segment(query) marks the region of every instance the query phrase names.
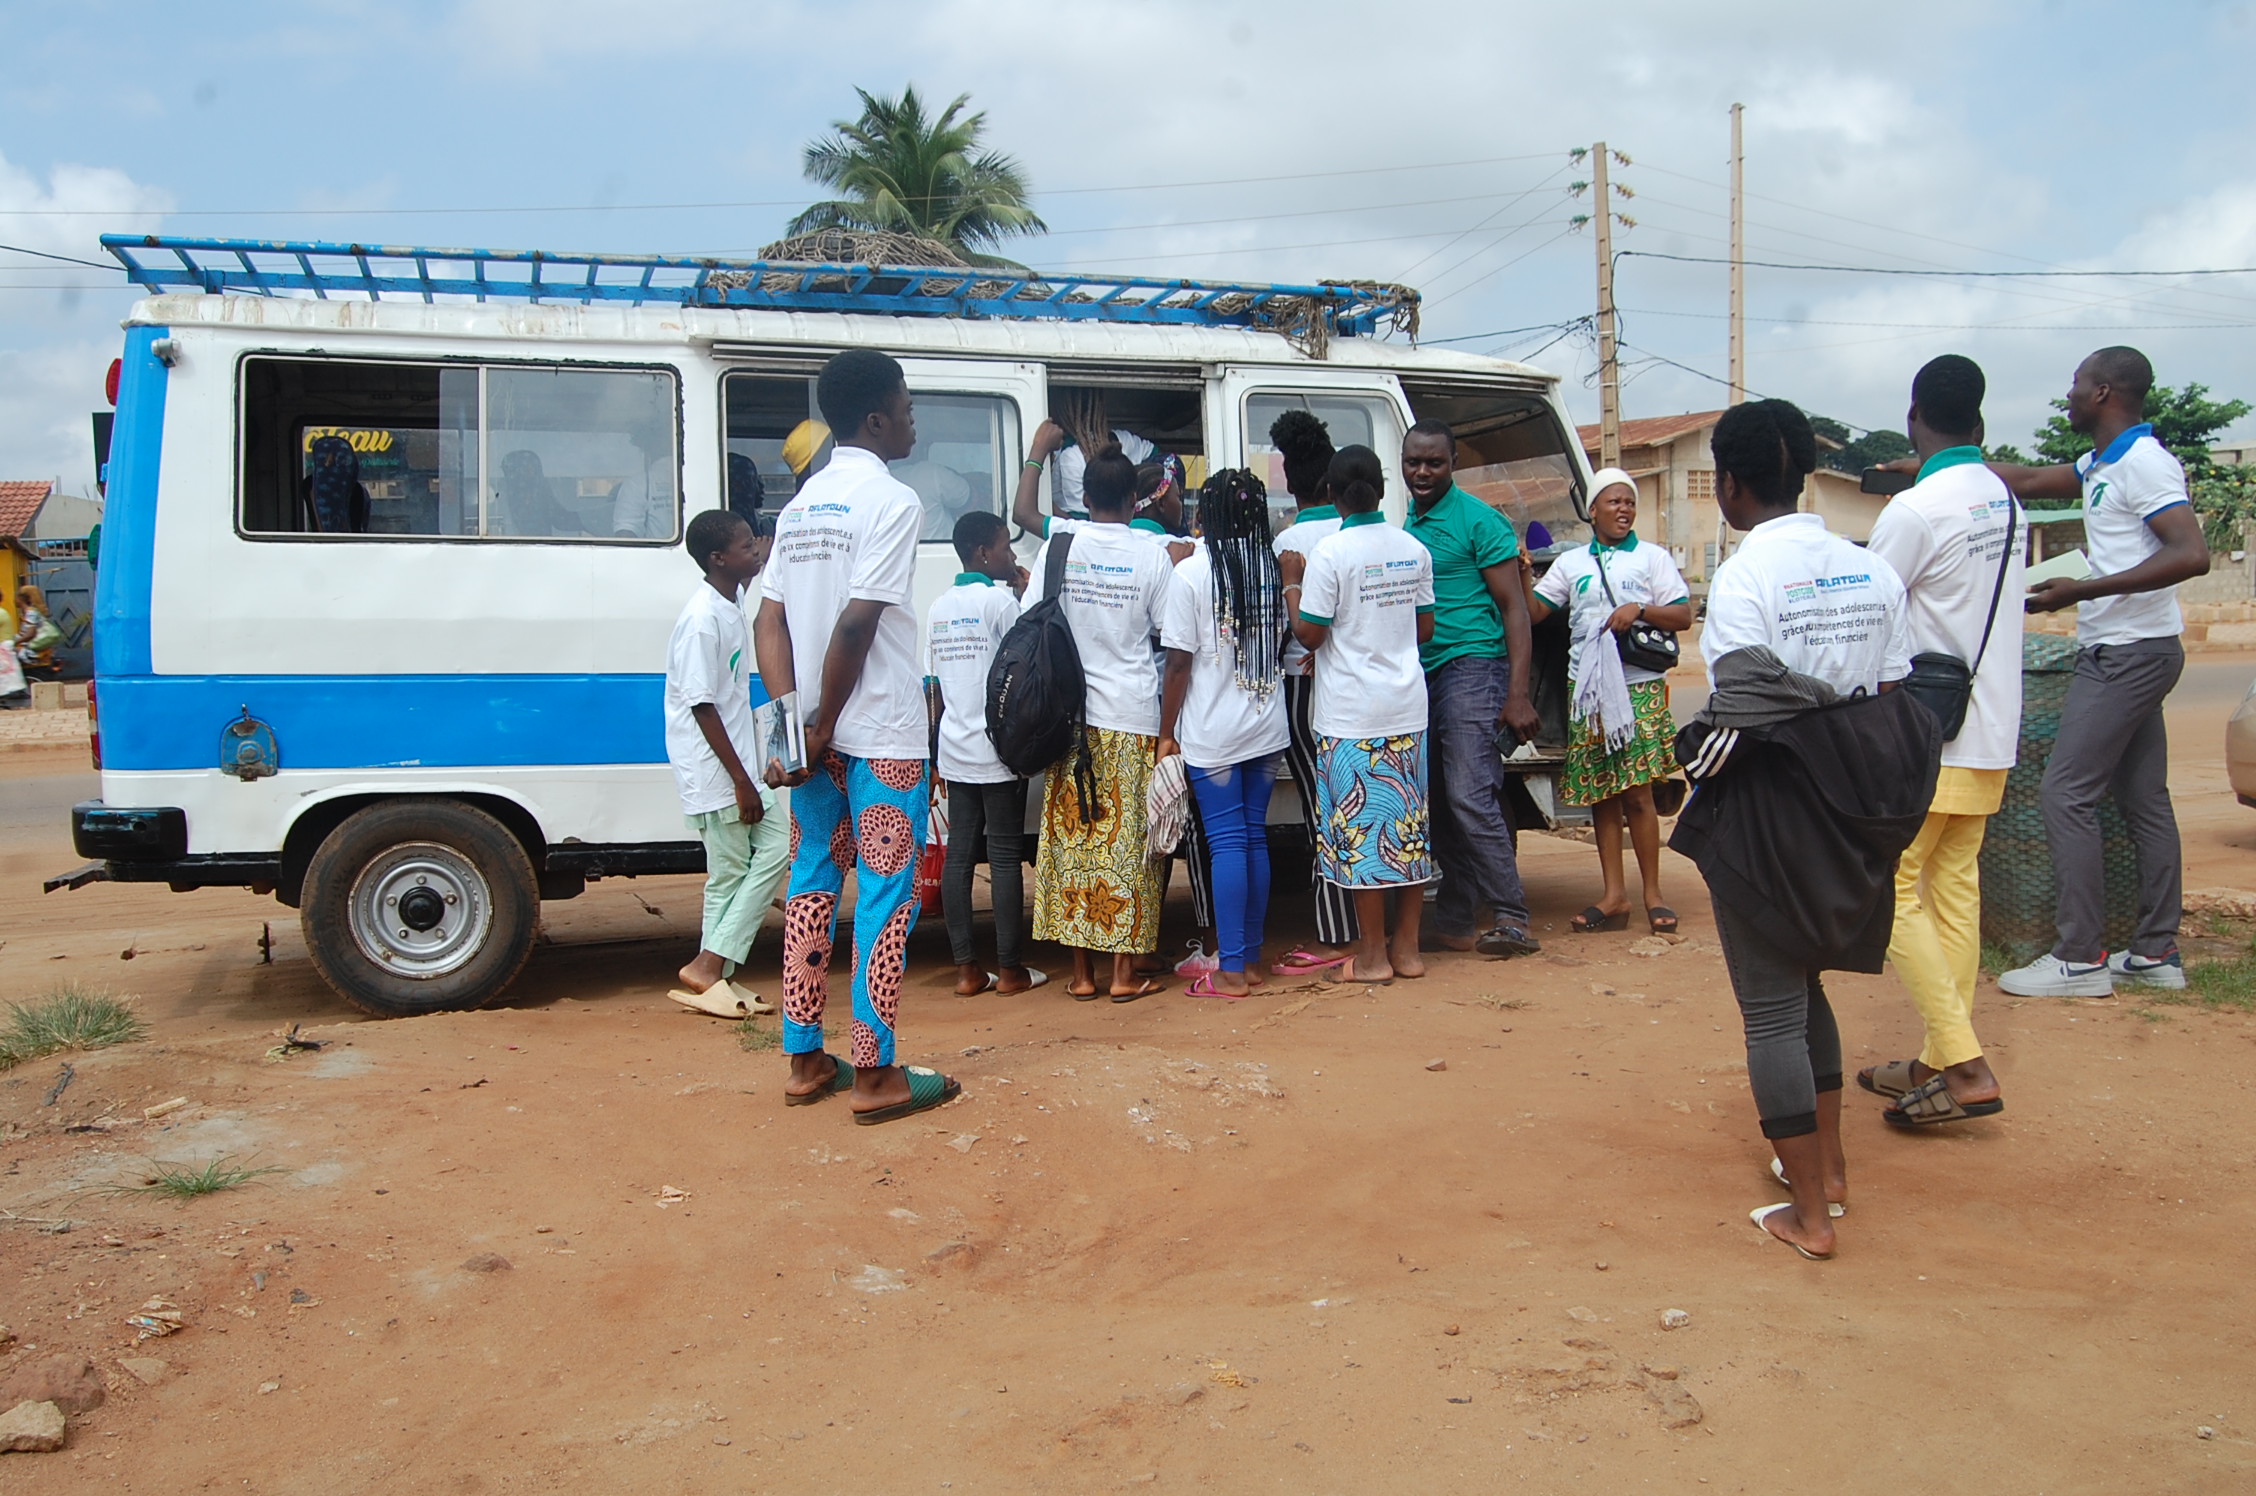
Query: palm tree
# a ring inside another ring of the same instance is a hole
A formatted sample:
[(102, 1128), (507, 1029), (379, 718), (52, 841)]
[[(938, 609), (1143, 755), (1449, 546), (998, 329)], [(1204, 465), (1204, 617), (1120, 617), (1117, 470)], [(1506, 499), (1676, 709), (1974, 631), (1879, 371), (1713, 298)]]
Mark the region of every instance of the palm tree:
[(1027, 204), (1028, 188), (1022, 168), (1009, 156), (979, 149), (985, 112), (962, 115), (970, 96), (962, 94), (931, 119), (913, 85), (893, 100), (856, 88), (864, 109), (859, 120), (834, 122), (833, 133), (804, 147), (804, 176), (839, 193), (839, 197), (811, 204), (785, 230), (791, 237), (833, 228), (910, 235), (948, 245), (972, 264), (1011, 264), (980, 251), (1008, 237), (1046, 233), (1046, 224)]

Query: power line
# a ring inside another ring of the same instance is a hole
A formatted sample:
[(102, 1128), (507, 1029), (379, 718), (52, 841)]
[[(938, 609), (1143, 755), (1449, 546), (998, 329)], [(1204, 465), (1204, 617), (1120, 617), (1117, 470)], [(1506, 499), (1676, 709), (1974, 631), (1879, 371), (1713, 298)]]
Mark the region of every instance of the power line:
[[(2169, 270), (1966, 270), (1905, 268), (1747, 261), (1750, 267), (1785, 270), (1906, 277), (1996, 279), (2101, 278), (2167, 278), (2256, 274), (2256, 267), (2207, 267)], [(1726, 258), (1678, 255), (1651, 251), (1623, 250), (1616, 259), (1631, 256), (1699, 264), (1729, 264)]]
[[(1786, 326), (1822, 326), (1864, 328), (1885, 328), (1906, 331), (2159, 331), (2226, 330), (2256, 327), (2256, 322), (2181, 323), (2161, 324), (2068, 324), (1986, 323), (1923, 324), (1892, 321), (1873, 322), (1802, 318), (1753, 317), (1748, 320)], [(1725, 320), (1726, 314), (1664, 310), (1623, 308), (1624, 313), (1705, 320)]]

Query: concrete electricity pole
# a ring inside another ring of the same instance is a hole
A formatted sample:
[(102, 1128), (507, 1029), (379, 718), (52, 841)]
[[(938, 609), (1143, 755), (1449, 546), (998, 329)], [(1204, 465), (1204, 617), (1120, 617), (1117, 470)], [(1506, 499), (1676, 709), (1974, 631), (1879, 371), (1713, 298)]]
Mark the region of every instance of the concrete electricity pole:
[(1735, 103), (1730, 108), (1731, 140), (1729, 227), (1730, 248), (1728, 338), (1729, 403), (1734, 406), (1746, 400), (1744, 273), (1744, 204), (1742, 126), (1743, 105)]
[(1598, 290), (1597, 321), (1601, 407), (1600, 434), (1600, 467), (1619, 466), (1620, 459), (1619, 363), (1617, 354), (1611, 230), (1613, 217), (1608, 174), (1608, 149), (1602, 140), (1593, 146), (1593, 190), (1596, 233)]

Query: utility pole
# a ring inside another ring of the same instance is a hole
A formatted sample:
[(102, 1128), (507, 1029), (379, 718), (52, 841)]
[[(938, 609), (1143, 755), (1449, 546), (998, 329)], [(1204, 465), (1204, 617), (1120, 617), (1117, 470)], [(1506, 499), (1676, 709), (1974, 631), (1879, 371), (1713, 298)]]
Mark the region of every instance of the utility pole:
[(1734, 406), (1746, 400), (1744, 270), (1745, 243), (1742, 127), (1743, 105), (1735, 103), (1730, 108), (1731, 138), (1729, 227), (1730, 247), (1728, 338), (1729, 403)]
[(1593, 186), (1597, 255), (1597, 322), (1601, 408), (1600, 435), (1600, 467), (1619, 466), (1621, 453), (1619, 397), (1619, 373), (1616, 338), (1611, 229), (1613, 219), (1608, 174), (1608, 150), (1602, 140), (1593, 146)]

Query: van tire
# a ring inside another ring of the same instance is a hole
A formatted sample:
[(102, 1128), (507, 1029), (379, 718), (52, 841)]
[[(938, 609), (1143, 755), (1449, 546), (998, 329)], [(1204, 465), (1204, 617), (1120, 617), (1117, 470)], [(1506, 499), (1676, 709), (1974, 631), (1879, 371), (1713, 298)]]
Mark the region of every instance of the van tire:
[(355, 812), (324, 837), (306, 867), (300, 923), (309, 952), (322, 977), (348, 1002), (378, 1016), (399, 1017), (482, 1007), (498, 998), (523, 967), (536, 941), (539, 901), (536, 875), (523, 845), (498, 819), (473, 806), (441, 797), (395, 797)]

